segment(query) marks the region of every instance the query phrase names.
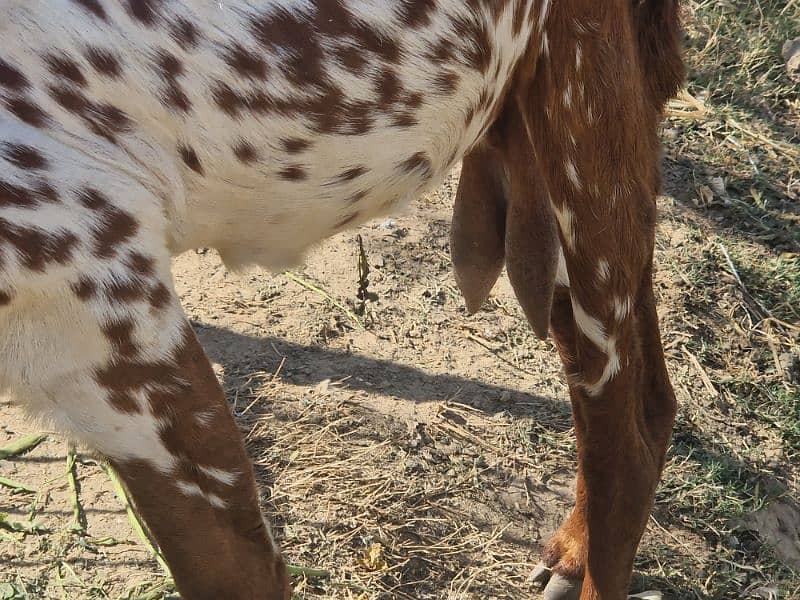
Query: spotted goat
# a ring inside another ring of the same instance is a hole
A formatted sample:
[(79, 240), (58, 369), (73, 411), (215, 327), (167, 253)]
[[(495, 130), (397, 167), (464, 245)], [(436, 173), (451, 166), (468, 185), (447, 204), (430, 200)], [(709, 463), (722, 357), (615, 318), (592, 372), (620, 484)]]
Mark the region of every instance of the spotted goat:
[(454, 209), (451, 244), (456, 277), (471, 312), (479, 309), (504, 266), (536, 335), (553, 335), (565, 366), (573, 409), (579, 462), (575, 508), (545, 548), (543, 562), (534, 573), (549, 600), (625, 598), (635, 553), (651, 508), (676, 406), (664, 364), (652, 289), (655, 202), (660, 180), (657, 129), (663, 106), (682, 80), (676, 0), (227, 0), (4, 0), (0, 10), (0, 388), (32, 413), (103, 455), (115, 466), (162, 550), (184, 599), (283, 600), (290, 594), (286, 568), (261, 512), (252, 468), (216, 377), (181, 308), (171, 280), (170, 257), (194, 247), (215, 247), (232, 269), (255, 264), (278, 270), (299, 262), (308, 247), (337, 232), (393, 210), (434, 186), (461, 160), (462, 174)]

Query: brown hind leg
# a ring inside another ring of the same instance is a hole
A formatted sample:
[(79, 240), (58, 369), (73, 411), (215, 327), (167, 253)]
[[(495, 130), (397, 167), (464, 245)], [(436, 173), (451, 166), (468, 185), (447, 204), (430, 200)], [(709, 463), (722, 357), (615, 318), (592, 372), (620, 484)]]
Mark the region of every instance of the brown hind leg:
[[(166, 422), (161, 435), (175, 462), (171, 471), (166, 473), (146, 461), (111, 459), (166, 559), (182, 597), (188, 600), (209, 600), (223, 598), (234, 600), (285, 600), (289, 598), (289, 587), (285, 565), (260, 510), (252, 467), (220, 386), (195, 335), (187, 324), (183, 342), (173, 354), (172, 383), (162, 379), (159, 385), (167, 384), (161, 393), (150, 393), (151, 410)], [(120, 379), (134, 383), (135, 371), (120, 369)]]

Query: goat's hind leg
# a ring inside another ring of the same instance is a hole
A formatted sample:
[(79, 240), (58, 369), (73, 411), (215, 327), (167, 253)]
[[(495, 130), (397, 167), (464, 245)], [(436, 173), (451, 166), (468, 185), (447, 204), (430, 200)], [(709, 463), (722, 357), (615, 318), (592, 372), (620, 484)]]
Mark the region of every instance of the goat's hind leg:
[[(44, 328), (26, 332), (47, 347), (54, 347), (64, 370), (29, 386), (17, 386), (15, 393), (30, 411), (46, 418), (60, 430), (104, 455), (119, 473), (135, 505), (165, 557), (182, 597), (188, 600), (285, 600), (290, 596), (286, 568), (261, 513), (253, 471), (238, 430), (210, 364), (174, 297), (157, 299), (158, 311), (144, 303), (132, 303), (123, 310), (130, 318), (98, 322), (91, 298), (76, 303), (67, 291), (48, 300), (48, 309), (36, 312)], [(47, 338), (45, 330), (58, 331), (58, 339)], [(87, 289), (77, 289), (79, 295), (88, 296)], [(95, 291), (95, 298), (99, 303), (104, 295)]]
[(111, 458), (165, 556), (181, 592), (187, 600), (228, 598), (239, 600), (285, 600), (290, 595), (285, 566), (260, 510), (253, 472), (240, 435), (209, 362), (188, 323), (173, 358), (176, 363), (149, 394), (150, 408), (162, 423), (161, 438), (171, 457), (169, 468), (138, 459)]

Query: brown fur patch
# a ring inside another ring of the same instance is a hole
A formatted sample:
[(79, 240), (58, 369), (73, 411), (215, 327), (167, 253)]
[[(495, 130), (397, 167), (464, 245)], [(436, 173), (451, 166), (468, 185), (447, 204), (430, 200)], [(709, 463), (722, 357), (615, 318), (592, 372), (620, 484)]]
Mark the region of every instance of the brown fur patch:
[(0, 152), (7, 160), (20, 169), (31, 170), (42, 170), (48, 168), (48, 162), (38, 149), (28, 145), (7, 143), (0, 146)]

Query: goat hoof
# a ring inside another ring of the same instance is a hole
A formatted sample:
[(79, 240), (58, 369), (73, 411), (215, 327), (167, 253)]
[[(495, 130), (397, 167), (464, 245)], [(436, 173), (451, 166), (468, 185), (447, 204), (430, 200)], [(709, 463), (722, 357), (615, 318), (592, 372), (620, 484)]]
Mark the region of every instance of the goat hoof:
[(583, 580), (578, 578), (565, 577), (557, 573), (553, 573), (544, 589), (543, 596), (544, 600), (579, 600), (581, 593)]
[(551, 577), (553, 571), (543, 563), (538, 563), (529, 576), (529, 581), (543, 589)]
[(629, 600), (662, 600), (662, 592), (655, 590), (649, 590), (635, 594), (633, 594), (628, 596)]
[(532, 571), (529, 580), (536, 585), (544, 590), (543, 595), (544, 600), (578, 600), (580, 596), (582, 587), (582, 578), (567, 577), (554, 572), (543, 563), (539, 563)]

